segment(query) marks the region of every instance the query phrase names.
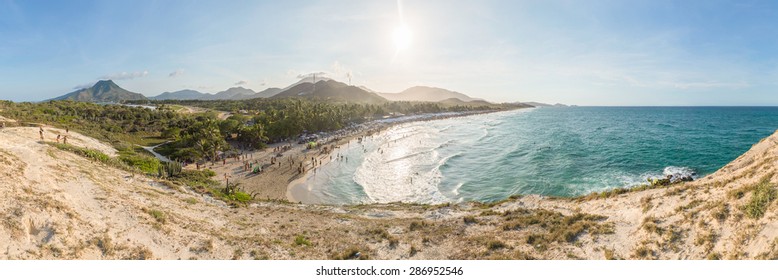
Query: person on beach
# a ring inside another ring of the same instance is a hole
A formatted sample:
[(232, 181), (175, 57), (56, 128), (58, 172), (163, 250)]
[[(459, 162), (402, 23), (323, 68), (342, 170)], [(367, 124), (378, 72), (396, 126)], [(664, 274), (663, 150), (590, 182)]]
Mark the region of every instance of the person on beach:
[(69, 134), (69, 127), (66, 127), (66, 134)]
[(62, 135), (58, 134), (56, 140), (58, 144), (60, 141), (61, 136)]
[(66, 134), (63, 138), (63, 143), (66, 144), (67, 144), (67, 136)]

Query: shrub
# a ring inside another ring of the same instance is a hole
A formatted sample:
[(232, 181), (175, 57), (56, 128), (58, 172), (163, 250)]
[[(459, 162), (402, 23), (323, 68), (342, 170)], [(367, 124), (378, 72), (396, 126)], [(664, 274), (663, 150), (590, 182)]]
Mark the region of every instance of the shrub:
[(769, 177), (764, 179), (757, 185), (751, 198), (749, 202), (745, 205), (743, 209), (746, 215), (753, 219), (758, 219), (764, 216), (766, 209), (773, 200), (775, 200), (778, 195), (773, 185), (769, 181)]
[(409, 227), (409, 231), (413, 231), (418, 230), (426, 226), (426, 223), (422, 222), (414, 221), (410, 223)]
[(158, 222), (163, 224), (166, 223), (166, 214), (163, 212), (159, 210), (149, 210), (148, 213), (150, 215)]
[(364, 260), (370, 259), (366, 253), (361, 252), (361, 250), (357, 247), (353, 246), (348, 248), (340, 254), (335, 254), (331, 256), (332, 259), (339, 260), (351, 260), (355, 259)]
[(715, 253), (709, 253), (706, 257), (707, 260), (721, 260), (721, 254), (719, 253)]
[(97, 150), (83, 148), (66, 144), (55, 143), (47, 142), (47, 144), (51, 145), (61, 150), (72, 152), (78, 155), (97, 161), (105, 163), (109, 163), (111, 157)]
[(164, 175), (168, 177), (173, 177), (178, 176), (180, 175), (182, 171), (182, 167), (181, 163), (172, 161), (168, 162), (166, 162), (162, 164), (162, 170), (164, 171)]
[(233, 194), (229, 196), (230, 200), (236, 201), (242, 203), (246, 203), (250, 201), (251, 201), (252, 197), (248, 194), (244, 192), (238, 191), (237, 191)]
[(615, 251), (610, 249), (604, 249), (604, 256), (606, 260), (616, 260), (617, 258), (615, 255)]
[(487, 243), (487, 248), (490, 250), (497, 250), (502, 249), (507, 247), (506, 244), (498, 240), (492, 240)]
[(297, 235), (295, 238), (294, 244), (298, 246), (304, 246), (302, 245), (308, 246), (312, 246), (312, 244), (305, 236), (301, 235)]
[(160, 162), (156, 158), (134, 154), (123, 154), (119, 157), (122, 162), (125, 162), (128, 166), (136, 168), (146, 174), (157, 174), (160, 167)]

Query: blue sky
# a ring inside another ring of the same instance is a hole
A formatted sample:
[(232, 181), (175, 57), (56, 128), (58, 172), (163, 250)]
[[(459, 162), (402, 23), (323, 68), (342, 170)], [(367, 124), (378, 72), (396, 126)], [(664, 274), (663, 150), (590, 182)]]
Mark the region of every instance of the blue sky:
[[(0, 98), (16, 101), (36, 101), (58, 96), (109, 77), (124, 88), (150, 96), (186, 88), (213, 93), (238, 85), (259, 91), (269, 87), (285, 87), (306, 73), (325, 72), (332, 78), (346, 82), (351, 74), (353, 83), (383, 92), (398, 92), (415, 84), (441, 87), (494, 101), (535, 101), (587, 105), (778, 105), (778, 4), (774, 1), (404, 1), (395, 1), (22, 1), (0, 0)], [(403, 22), (412, 34), (409, 48), (398, 51), (391, 35)]]

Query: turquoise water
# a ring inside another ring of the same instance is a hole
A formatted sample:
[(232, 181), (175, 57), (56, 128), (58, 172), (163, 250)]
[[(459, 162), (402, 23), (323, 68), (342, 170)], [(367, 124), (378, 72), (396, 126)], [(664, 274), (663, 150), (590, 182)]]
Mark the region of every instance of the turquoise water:
[(348, 158), (348, 162), (336, 160), (323, 166), (305, 183), (310, 195), (300, 199), (308, 203), (348, 204), (398, 201), (424, 203), (500, 200), (514, 194), (536, 194), (556, 196), (575, 196), (603, 190), (640, 184), (651, 178), (663, 177), (667, 175), (691, 175), (698, 177), (712, 173), (745, 152), (761, 139), (773, 133), (778, 127), (778, 107), (571, 107), (567, 108), (538, 108), (399, 125), (359, 143), (355, 141), (337, 151)]

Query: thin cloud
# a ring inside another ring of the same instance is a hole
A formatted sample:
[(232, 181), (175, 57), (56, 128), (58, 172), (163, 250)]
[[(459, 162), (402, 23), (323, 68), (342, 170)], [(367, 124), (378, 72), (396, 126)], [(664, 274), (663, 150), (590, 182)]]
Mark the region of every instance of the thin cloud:
[(85, 84), (78, 85), (73, 87), (72, 89), (77, 90), (93, 87), (94, 83), (83, 83)]
[(729, 82), (707, 81), (702, 82), (683, 82), (673, 83), (672, 86), (679, 89), (700, 89), (723, 88), (729, 88), (736, 89), (749, 87), (750, 85), (749, 83), (741, 81), (739, 82)]
[(335, 61), (331, 66), (334, 76), (342, 76), (349, 80), (354, 76), (353, 72), (350, 68), (343, 64), (338, 61)]
[(137, 78), (139, 78), (147, 76), (149, 72), (145, 70), (141, 72), (123, 72), (109, 75), (105, 75), (98, 78), (104, 80), (129, 80)]
[(326, 76), (329, 74), (326, 72), (312, 72), (314, 73), (303, 74), (299, 74), (298, 73), (297, 78), (303, 79), (304, 78), (313, 77), (314, 75), (319, 76)]
[(245, 80), (241, 80), (235, 83), (234, 84), (234, 85), (239, 86), (243, 85), (247, 85), (249, 82)]
[(173, 78), (180, 76), (184, 74), (184, 69), (178, 69), (168, 75), (168, 77)]

